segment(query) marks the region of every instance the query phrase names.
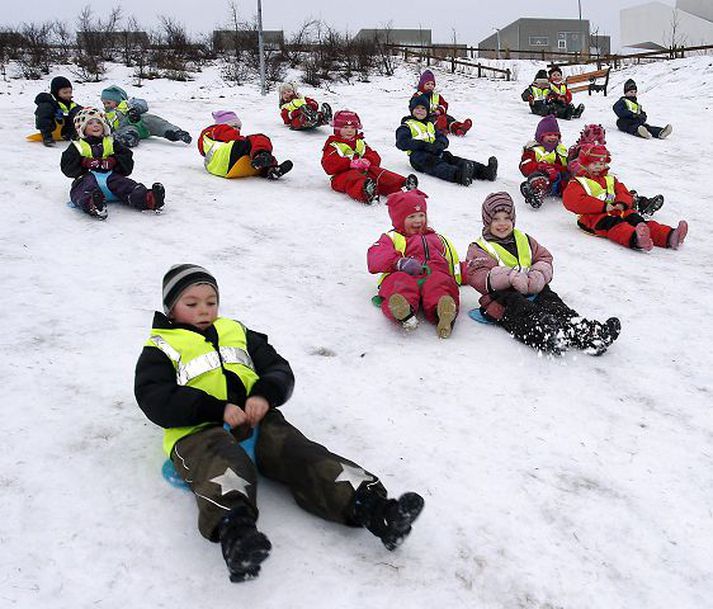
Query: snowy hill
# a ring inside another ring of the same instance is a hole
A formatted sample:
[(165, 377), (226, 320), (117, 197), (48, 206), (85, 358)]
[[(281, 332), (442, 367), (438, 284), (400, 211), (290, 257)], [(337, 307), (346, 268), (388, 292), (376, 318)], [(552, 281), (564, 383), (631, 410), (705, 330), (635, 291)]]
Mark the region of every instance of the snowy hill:
[[(429, 199), (429, 223), (454, 240), (461, 254), (481, 232), (480, 205), (490, 191), (506, 189), (518, 200), (517, 226), (533, 235), (555, 255), (554, 289), (585, 316), (622, 318), (623, 334), (607, 354), (597, 359), (573, 351), (560, 359), (541, 358), (497, 328), (473, 323), (465, 313), (478, 302), (472, 288), (462, 288), (462, 312), (450, 340), (440, 341), (428, 323), (407, 337), (370, 304), (376, 280), (366, 272), (365, 250), (390, 226), (384, 203), (366, 207), (332, 191), (319, 161), (327, 131), (300, 134), (281, 127), (275, 92), (263, 99), (254, 86), (225, 87), (216, 70), (207, 70), (190, 83), (154, 81), (131, 93), (148, 99), (152, 110), (197, 135), (215, 109), (236, 109), (247, 132), (271, 135), (277, 157), (293, 159), (296, 169), (276, 184), (256, 179), (226, 181), (205, 174), (196, 147), (150, 139), (135, 150), (135, 179), (166, 184), (166, 212), (157, 217), (112, 204), (107, 222), (97, 222), (65, 206), (70, 183), (57, 168), (63, 145), (50, 149), (23, 141), (32, 128), (33, 98), (47, 83), (14, 81), (0, 83), (0, 201), (0, 274), (4, 297), (2, 361), (4, 440), (0, 466), (0, 605), (19, 608), (218, 607), (454, 607), (546, 609), (699, 609), (712, 605), (713, 434), (710, 372), (713, 203), (710, 184), (713, 58), (704, 56), (613, 71), (610, 97), (577, 95), (587, 106), (583, 121), (560, 122), (565, 144), (572, 144), (584, 122), (600, 122), (607, 128), (613, 174), (643, 194), (664, 193), (667, 202), (656, 218), (671, 225), (685, 217), (692, 228), (681, 251), (633, 252), (578, 231), (574, 216), (552, 199), (538, 212), (519, 204), (519, 153), (538, 123), (518, 97), (538, 65), (521, 61), (518, 82), (469, 79), (438, 72), (439, 86), (456, 118), (472, 117), (475, 125), (468, 137), (451, 141), (451, 151), (483, 161), (493, 153), (500, 161), (500, 179), (463, 188), (420, 175)], [(389, 554), (370, 533), (326, 523), (302, 511), (281, 486), (263, 480), (259, 491), (260, 525), (275, 547), (258, 581), (231, 585), (218, 548), (197, 533), (195, 500), (162, 480), (161, 431), (146, 420), (133, 399), (133, 368), (161, 298), (161, 277), (171, 264), (193, 261), (210, 269), (220, 282), (222, 313), (265, 333), (296, 370), (297, 390), (282, 412), (306, 434), (377, 473), (394, 496), (413, 489), (426, 497), (426, 507), (404, 547)], [(408, 174), (407, 156), (392, 146), (417, 70), (404, 65), (393, 78), (308, 92), (321, 101), (360, 112), (368, 143), (382, 155), (384, 167)], [(653, 124), (675, 124), (668, 141), (645, 141), (617, 132), (611, 107), (629, 77), (638, 81), (641, 100)], [(130, 83), (127, 70), (116, 67), (107, 82), (75, 85), (75, 100), (96, 105), (103, 86)]]

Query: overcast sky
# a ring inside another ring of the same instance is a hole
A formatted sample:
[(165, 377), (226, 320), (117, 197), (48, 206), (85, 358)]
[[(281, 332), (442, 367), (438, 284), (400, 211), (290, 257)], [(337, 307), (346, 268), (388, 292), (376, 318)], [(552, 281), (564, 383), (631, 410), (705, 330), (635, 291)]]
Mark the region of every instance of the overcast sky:
[[(578, 0), (550, 0), (546, 2), (527, 0), (511, 0), (507, 2), (479, 2), (475, 0), (455, 0), (422, 2), (418, 0), (263, 0), (263, 21), (265, 29), (283, 29), (288, 33), (295, 31), (309, 17), (319, 18), (339, 30), (355, 32), (364, 27), (379, 27), (391, 23), (392, 27), (416, 28), (420, 26), (432, 29), (434, 42), (451, 42), (455, 30), (458, 42), (474, 44), (491, 34), (494, 27), (503, 27), (519, 17), (545, 17), (578, 18)], [(190, 32), (209, 32), (228, 21), (228, 0), (124, 0), (114, 3), (89, 3), (85, 0), (34, 0), (30, 2), (5, 2), (0, 18), (0, 25), (14, 26), (24, 22), (42, 22), (56, 17), (73, 26), (79, 12), (88, 4), (95, 8), (96, 15), (105, 16), (108, 12), (107, 6), (121, 6), (125, 16), (135, 15), (145, 29), (156, 27), (158, 15), (167, 15), (185, 24)], [(582, 17), (590, 20), (600, 33), (612, 36), (612, 49), (619, 49), (619, 12), (621, 8), (643, 4), (647, 0), (581, 0)], [(236, 0), (241, 17), (248, 19), (256, 13), (257, 0)], [(667, 4), (674, 5), (674, 0), (661, 0)]]

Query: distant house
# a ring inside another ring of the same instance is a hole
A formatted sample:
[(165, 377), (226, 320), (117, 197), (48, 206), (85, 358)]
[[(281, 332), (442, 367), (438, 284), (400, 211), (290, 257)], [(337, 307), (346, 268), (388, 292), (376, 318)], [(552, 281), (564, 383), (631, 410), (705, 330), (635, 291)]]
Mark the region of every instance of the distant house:
[(499, 47), (502, 57), (506, 56), (507, 50), (532, 51), (531, 55), (518, 53), (516, 58), (540, 58), (543, 51), (548, 53), (567, 52), (576, 52), (586, 54), (609, 54), (611, 45), (609, 36), (590, 34), (590, 20), (535, 18), (520, 18), (479, 42), (478, 49), (493, 49), (480, 52), (480, 56), (495, 58)]
[(673, 46), (693, 46), (713, 44), (713, 3), (709, 0), (677, 0), (675, 7), (659, 2), (652, 2), (620, 10), (621, 46), (655, 50), (669, 48)]
[(355, 41), (376, 41), (382, 44), (405, 45), (417, 45), (430, 46), (432, 43), (432, 31), (429, 29), (398, 29), (385, 28), (381, 29), (360, 29), (354, 38)]
[[(258, 42), (258, 34), (257, 30), (214, 30), (212, 37), (212, 43), (214, 51), (220, 51), (233, 50), (237, 47), (241, 49), (252, 48), (257, 48)], [(263, 38), (264, 44), (267, 49), (271, 49), (278, 50), (284, 47), (284, 30), (263, 30)]]

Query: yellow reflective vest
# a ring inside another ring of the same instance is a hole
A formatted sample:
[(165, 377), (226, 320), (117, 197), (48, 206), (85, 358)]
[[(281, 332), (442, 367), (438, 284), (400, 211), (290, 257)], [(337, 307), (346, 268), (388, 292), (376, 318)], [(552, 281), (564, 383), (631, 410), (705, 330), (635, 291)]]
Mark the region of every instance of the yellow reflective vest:
[(514, 228), (513, 233), (515, 240), (517, 256), (512, 255), (508, 250), (498, 243), (489, 241), (481, 237), (476, 243), (493, 258), (497, 261), (499, 266), (504, 266), (521, 270), (528, 270), (532, 264), (532, 253), (529, 240), (526, 234)]
[(627, 108), (631, 112), (636, 115), (640, 114), (641, 110), (641, 105), (628, 98), (624, 97), (624, 102)]
[(429, 112), (432, 114), (436, 112), (439, 108), (440, 103), (440, 95), (433, 91), (430, 95), (430, 108)]
[(78, 107), (76, 103), (72, 101), (68, 104), (60, 100), (56, 99), (58, 105), (64, 116), (67, 117), (69, 113), (73, 108)]
[(556, 94), (563, 97), (567, 94), (567, 83), (563, 82), (558, 85), (554, 83), (550, 83), (549, 88)]
[(531, 149), (535, 152), (535, 158), (537, 162), (543, 162), (554, 165), (559, 157), (561, 164), (566, 167), (567, 165), (567, 158), (568, 152), (566, 147), (560, 142), (554, 150), (548, 151), (541, 145), (535, 146)]
[[(429, 143), (433, 143), (436, 138), (436, 133), (434, 124), (429, 121), (424, 122), (413, 119), (408, 119), (405, 123), (409, 128), (413, 139)], [(409, 156), (413, 151), (407, 151)]]
[(549, 88), (541, 88), (534, 85), (531, 85), (531, 90), (533, 98), (533, 101), (545, 101), (550, 91)]
[[(457, 285), (461, 285), (462, 281), (459, 258), (456, 248), (449, 239), (442, 235), (437, 234), (444, 246), (444, 254), (449, 266), (450, 273), (456, 281)], [(406, 247), (406, 236), (394, 230), (386, 233), (392, 241), (395, 249), (404, 257)], [(390, 273), (389, 272), (380, 274), (377, 284), (379, 286)]]
[(235, 142), (222, 142), (214, 140), (207, 135), (203, 135), (204, 167), (210, 173), (222, 177), (226, 177), (230, 169), (230, 160), (232, 148)]
[(129, 107), (128, 103), (125, 99), (119, 103), (115, 109), (107, 111), (105, 113), (106, 118), (113, 132), (119, 128), (119, 118), (118, 114), (119, 112), (125, 115), (128, 113)]
[(590, 196), (609, 203), (613, 202), (615, 199), (615, 178), (611, 175), (606, 175), (605, 178), (606, 188), (603, 188), (597, 181), (585, 176), (579, 176), (575, 178), (582, 186), (586, 193)]
[[(79, 139), (72, 142), (82, 157), (93, 158), (93, 156), (90, 144), (84, 139)], [(104, 159), (114, 154), (113, 142), (113, 138), (109, 136), (105, 136), (102, 140), (102, 158)]]
[[(245, 328), (241, 323), (227, 318), (217, 318), (213, 325), (218, 333), (218, 350), (201, 334), (184, 328), (159, 329), (153, 328), (145, 346), (159, 349), (171, 360), (176, 372), (176, 381), (179, 386), (189, 386), (200, 390), (220, 400), (227, 400), (227, 381), (222, 369), (235, 373), (242, 381), (248, 395), (252, 387), (259, 377), (247, 350), (247, 338)], [(169, 456), (175, 443), (180, 439), (215, 423), (204, 423), (198, 425), (165, 429), (163, 443), (164, 450)]]
[(366, 150), (366, 145), (363, 139), (357, 139), (354, 148), (343, 142), (332, 142), (331, 146), (335, 148), (339, 156), (352, 159), (356, 156), (362, 158)]
[(281, 105), (281, 109), (286, 109), (290, 114), (294, 111), (298, 109), (307, 103), (305, 99), (300, 97), (298, 97), (288, 102)]

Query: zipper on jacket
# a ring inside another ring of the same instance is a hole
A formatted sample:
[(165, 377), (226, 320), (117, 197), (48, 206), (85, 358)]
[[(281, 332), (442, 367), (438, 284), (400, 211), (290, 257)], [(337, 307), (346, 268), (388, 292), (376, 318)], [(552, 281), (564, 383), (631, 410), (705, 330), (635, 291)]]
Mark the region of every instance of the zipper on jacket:
[(429, 248), (428, 243), (424, 235), (421, 235), (422, 242), (424, 251), (425, 260), (428, 261), (430, 258), (430, 252)]

